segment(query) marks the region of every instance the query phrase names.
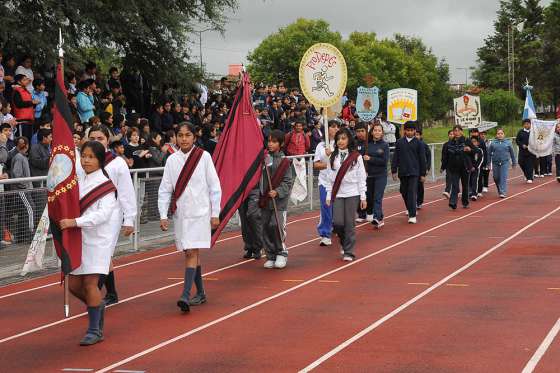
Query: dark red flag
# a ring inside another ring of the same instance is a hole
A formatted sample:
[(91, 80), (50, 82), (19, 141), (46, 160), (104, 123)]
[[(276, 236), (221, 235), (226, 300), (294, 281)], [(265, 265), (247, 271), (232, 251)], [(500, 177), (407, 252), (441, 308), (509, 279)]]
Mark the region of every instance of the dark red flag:
[(55, 87), (55, 97), (53, 109), (53, 136), (47, 181), (48, 195), (48, 208), (51, 230), (57, 254), (61, 261), (61, 269), (64, 276), (81, 265), (82, 245), (80, 228), (72, 228), (62, 231), (59, 227), (60, 219), (68, 219), (80, 217), (79, 196), (79, 189), (75, 166), (76, 156), (71, 127), (73, 122), (67, 99), (67, 93), (64, 83), (62, 67), (60, 63), (57, 68), (57, 77)]
[(213, 159), (220, 181), (222, 192), (220, 220), (220, 225), (212, 234), (212, 245), (216, 241), (219, 235), (231, 217), (247, 197), (251, 189), (255, 187), (261, 176), (264, 156), (263, 135), (254, 110), (252, 104), (250, 84), (248, 74), (243, 72), (242, 79), (224, 128), (223, 132), (213, 154)]

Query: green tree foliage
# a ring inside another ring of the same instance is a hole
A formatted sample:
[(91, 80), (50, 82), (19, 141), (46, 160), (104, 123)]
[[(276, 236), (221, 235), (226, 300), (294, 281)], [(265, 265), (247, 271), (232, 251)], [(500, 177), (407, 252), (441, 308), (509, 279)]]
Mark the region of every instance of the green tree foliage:
[(57, 58), (58, 28), (62, 28), (65, 40), (66, 56), (70, 63), (82, 60), (89, 57), (117, 56), (121, 58), (125, 67), (139, 70), (150, 80), (177, 82), (189, 71), (188, 63), (189, 51), (186, 47), (193, 24), (204, 23), (222, 31), (224, 20), (223, 11), (237, 7), (237, 0), (180, 0), (176, 1), (164, 0), (160, 1), (138, 0), (119, 1), (99, 0), (7, 0), (0, 3), (0, 13), (2, 17), (0, 24), (0, 45), (9, 52), (20, 54), (28, 53), (34, 56), (37, 64), (51, 65)]
[(553, 0), (549, 6), (544, 10), (545, 26), (543, 32), (543, 46), (544, 44), (543, 63), (544, 77), (551, 92), (552, 98), (553, 99), (552, 103), (557, 104), (560, 99), (560, 14), (560, 0)]
[(493, 90), (487, 89), (481, 93), (480, 97), (481, 99), (482, 112), (486, 120), (495, 121), (502, 125), (509, 123), (514, 120), (520, 118), (521, 110), (523, 106), (523, 101), (518, 98), (510, 92), (506, 90), (500, 89)]
[(527, 78), (535, 88), (534, 97), (536, 101), (545, 102), (550, 99), (550, 89), (546, 72), (548, 67), (545, 62), (548, 52), (544, 45), (543, 32), (549, 26), (545, 26), (544, 8), (540, 5), (540, 0), (502, 0), (494, 24), (495, 32), (486, 38), (482, 47), (478, 49), (477, 53), (479, 60), (478, 68), (473, 75), (477, 84), (483, 87), (498, 89), (508, 89), (508, 30), (512, 33), (514, 42), (515, 92), (519, 97), (524, 97), (522, 86)]
[(340, 34), (331, 30), (328, 23), (323, 20), (312, 20), (300, 19), (264, 39), (258, 47), (248, 55), (249, 71), (254, 81), (263, 81), (272, 83), (282, 79), (288, 86), (298, 86), (299, 68), (300, 60), (307, 49), (312, 45), (319, 42), (328, 42), (340, 49), (346, 60), (348, 71), (348, 79), (347, 86), (350, 96), (355, 96), (357, 87), (365, 85), (364, 78), (370, 74), (375, 78), (374, 84), (381, 89), (381, 103), (383, 111), (386, 102), (385, 95), (388, 90), (401, 87), (417, 89), (419, 94), (419, 120), (441, 119), (450, 107), (451, 97), (447, 83), (449, 79), (449, 67), (444, 60), (439, 61), (420, 39), (397, 35), (392, 39), (378, 40), (374, 32), (352, 32), (347, 40), (343, 40)]

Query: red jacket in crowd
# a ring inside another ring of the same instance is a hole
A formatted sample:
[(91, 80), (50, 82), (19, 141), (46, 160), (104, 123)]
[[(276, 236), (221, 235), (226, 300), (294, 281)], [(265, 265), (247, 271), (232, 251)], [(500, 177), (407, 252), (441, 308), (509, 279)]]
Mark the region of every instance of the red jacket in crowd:
[(286, 135), (285, 139), (285, 143), (286, 155), (302, 155), (306, 154), (310, 147), (310, 141), (309, 137), (302, 132), (300, 133), (293, 131)]

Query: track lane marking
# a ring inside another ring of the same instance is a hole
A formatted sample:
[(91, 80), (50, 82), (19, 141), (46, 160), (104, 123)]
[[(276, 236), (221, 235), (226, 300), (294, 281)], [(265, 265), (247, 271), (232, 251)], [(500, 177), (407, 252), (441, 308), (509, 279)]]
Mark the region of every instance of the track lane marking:
[[(450, 274), (440, 280), (429, 288), (420, 293), (392, 311), (368, 326), (353, 336), (337, 346), (298, 372), (302, 373), (309, 372), (317, 367), (335, 355), (366, 335), (397, 315), (409, 307), (446, 283), (451, 279), (462, 273), (506, 244), (527, 230), (560, 210), (560, 206), (519, 230), (515, 233), (499, 243), (495, 245), (485, 252)], [(557, 324), (560, 331), (560, 319)], [(545, 182), (543, 185), (549, 184)], [(559, 333), (557, 329), (556, 334)]]
[(526, 365), (522, 371), (522, 373), (532, 373), (550, 346), (557, 335), (560, 331), (560, 318), (559, 318), (549, 332)]
[[(171, 255), (179, 253), (175, 250), (172, 250), (171, 252), (160, 254), (153, 256), (118, 265), (114, 267), (116, 269), (125, 267), (136, 264), (141, 263), (152, 260)], [(60, 282), (53, 282), (48, 284), (3, 295), (0, 295), (0, 299), (6, 298), (45, 288), (60, 284)], [(314, 215), (314, 216), (303, 218), (288, 222), (287, 225), (290, 225), (298, 222), (310, 220), (315, 219), (320, 217), (320, 215)], [(234, 236), (218, 240), (216, 243), (220, 243), (242, 237), (243, 236), (239, 234)], [(428, 190), (436, 188), (445, 185), (444, 183), (440, 183), (429, 187), (424, 190)], [(401, 196), (397, 193), (395, 194), (384, 198), (384, 200), (396, 198)], [(521, 175), (513, 177), (507, 180), (510, 181), (515, 179), (521, 177)]]
[[(213, 326), (271, 301), (324, 278), (338, 272), (360, 263), (370, 258), (390, 250), (395, 247), (399, 246), (440, 228), (464, 219), (508, 200), (542, 187), (551, 183), (551, 181), (533, 187), (517, 193), (503, 199), (498, 200), (470, 213), (464, 215), (437, 225), (417, 234), (390, 245), (380, 250), (376, 251), (354, 261), (331, 270), (285, 290), (268, 297), (209, 322), (151, 347), (96, 371), (96, 373), (106, 373), (113, 369), (121, 366), (160, 349)], [(433, 286), (425, 291), (420, 294), (433, 291)], [(551, 213), (547, 214), (548, 215), (560, 210), (560, 206)], [(451, 277), (448, 276), (443, 283), (447, 282)]]

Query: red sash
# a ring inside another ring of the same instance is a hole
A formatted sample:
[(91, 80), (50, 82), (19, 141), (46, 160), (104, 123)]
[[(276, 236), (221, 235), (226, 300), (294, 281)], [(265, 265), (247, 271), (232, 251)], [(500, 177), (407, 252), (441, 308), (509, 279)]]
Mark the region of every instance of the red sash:
[(271, 179), (271, 187), (270, 184), (264, 194), (260, 196), (259, 203), (259, 208), (265, 208), (268, 202), (271, 198), (268, 194), (271, 190), (275, 190), (280, 184), (287, 171), (291, 164), (291, 160), (287, 158), (283, 158)]
[(107, 166), (111, 161), (115, 159), (115, 157), (111, 151), (105, 153), (105, 166)]
[(180, 197), (184, 191), (202, 156), (205, 151), (198, 147), (194, 147), (185, 163), (183, 167), (176, 183), (172, 197), (170, 211), (173, 215), (177, 209), (177, 202)]
[(361, 154), (357, 151), (352, 151), (344, 161), (341, 165), (339, 169), (336, 177), (334, 182), (331, 194), (331, 203), (334, 203), (337, 194), (340, 188), (343, 179), (349, 169), (358, 158)]
[(82, 214), (85, 211), (94, 203), (98, 200), (110, 193), (116, 192), (116, 188), (111, 180), (107, 180), (107, 181), (99, 185), (82, 197), (79, 202), (80, 210)]

